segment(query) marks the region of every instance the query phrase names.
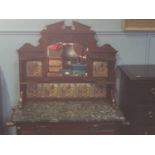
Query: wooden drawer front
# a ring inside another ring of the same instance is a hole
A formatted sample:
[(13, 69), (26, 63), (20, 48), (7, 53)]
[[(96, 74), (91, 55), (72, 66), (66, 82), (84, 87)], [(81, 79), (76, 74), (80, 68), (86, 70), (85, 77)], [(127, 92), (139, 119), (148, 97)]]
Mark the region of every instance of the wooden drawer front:
[(106, 124), (102, 123), (37, 123), (39, 124), (33, 123), (28, 123), (26, 124), (22, 124), (17, 126), (17, 132), (18, 134), (39, 135), (54, 135), (52, 134), (59, 135), (65, 135), (78, 134), (83, 135), (99, 134), (105, 134), (109, 135), (114, 134), (119, 134), (119, 125), (117, 126), (116, 124), (110, 123), (108, 124), (107, 122)]
[(134, 110), (135, 116), (134, 120), (136, 123), (147, 124), (155, 124), (155, 107), (153, 106), (142, 106), (138, 107), (134, 107), (138, 109)]
[(147, 104), (154, 103), (155, 105), (155, 81), (147, 81), (141, 80), (143, 81), (139, 81), (133, 82), (132, 87), (130, 89), (132, 90), (130, 90), (132, 94), (133, 99), (134, 97), (135, 102)]

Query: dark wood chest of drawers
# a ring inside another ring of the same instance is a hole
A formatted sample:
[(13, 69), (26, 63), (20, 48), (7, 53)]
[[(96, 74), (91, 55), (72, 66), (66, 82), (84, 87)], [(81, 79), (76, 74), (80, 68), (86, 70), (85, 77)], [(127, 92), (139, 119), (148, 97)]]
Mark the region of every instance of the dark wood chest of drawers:
[(121, 66), (119, 67), (120, 71), (120, 93), (119, 98), (120, 102), (120, 106), (124, 113), (127, 119), (130, 123), (128, 127), (127, 134), (155, 134), (155, 65), (127, 65), (125, 66)]

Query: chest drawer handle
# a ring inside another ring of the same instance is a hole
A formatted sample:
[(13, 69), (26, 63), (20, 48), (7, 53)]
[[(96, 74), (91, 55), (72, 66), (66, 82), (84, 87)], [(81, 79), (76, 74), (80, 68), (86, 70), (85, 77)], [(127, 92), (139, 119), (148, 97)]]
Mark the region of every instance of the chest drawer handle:
[(151, 118), (153, 118), (153, 112), (151, 111), (148, 112), (148, 117)]
[(144, 134), (147, 135), (148, 135), (148, 131), (145, 131)]
[(151, 88), (151, 92), (154, 96), (155, 94), (155, 88)]

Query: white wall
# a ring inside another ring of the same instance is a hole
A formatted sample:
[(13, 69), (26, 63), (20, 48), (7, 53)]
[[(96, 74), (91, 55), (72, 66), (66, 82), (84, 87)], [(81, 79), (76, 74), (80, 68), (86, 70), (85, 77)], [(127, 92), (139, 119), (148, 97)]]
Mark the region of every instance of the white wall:
[[(108, 43), (112, 45), (118, 51), (117, 60), (117, 64), (146, 64), (150, 63), (155, 64), (155, 51), (154, 53), (155, 45), (155, 33), (145, 32), (123, 32), (122, 25), (122, 20), (117, 19), (111, 20), (105, 19), (107, 20), (99, 20), (93, 19), (95, 20), (75, 20), (92, 27), (92, 30), (95, 30), (97, 34), (96, 37), (99, 45), (104, 45), (102, 44)], [(16, 51), (26, 42), (33, 43), (31, 44), (37, 45), (40, 37), (39, 32), (47, 25), (62, 20), (40, 20), (0, 20), (0, 65), (2, 69), (8, 86), (9, 92), (11, 99), (12, 105), (15, 105), (17, 102), (19, 94), (18, 95), (19, 89), (19, 83), (18, 56)], [(70, 25), (73, 20), (65, 20), (66, 25)]]
[[(22, 30), (29, 31), (39, 31), (43, 29), (46, 25), (54, 23), (60, 21), (64, 21), (64, 20), (65, 19), (60, 20), (62, 19), (43, 19), (31, 19), (25, 20), (27, 19), (15, 20), (6, 20), (1, 19), (0, 22), (0, 31), (4, 30), (9, 31), (13, 31), (11, 30), (18, 31), (24, 31)], [(82, 20), (78, 19), (74, 19), (74, 20), (82, 23), (92, 27), (94, 31), (121, 31), (121, 20), (112, 20), (106, 19), (102, 20), (94, 19), (84, 19)], [(70, 19), (66, 19), (65, 22), (66, 25), (70, 25), (72, 22), (72, 20)]]

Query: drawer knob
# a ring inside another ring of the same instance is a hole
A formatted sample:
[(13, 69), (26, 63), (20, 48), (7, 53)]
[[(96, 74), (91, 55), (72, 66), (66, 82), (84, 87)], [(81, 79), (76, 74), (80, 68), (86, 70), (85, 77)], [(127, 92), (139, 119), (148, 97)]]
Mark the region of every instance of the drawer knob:
[(146, 135), (148, 135), (148, 132), (146, 131), (143, 133)]
[(155, 95), (155, 88), (151, 88), (151, 94)]
[(153, 112), (151, 111), (148, 112), (148, 117), (151, 118), (153, 118)]

